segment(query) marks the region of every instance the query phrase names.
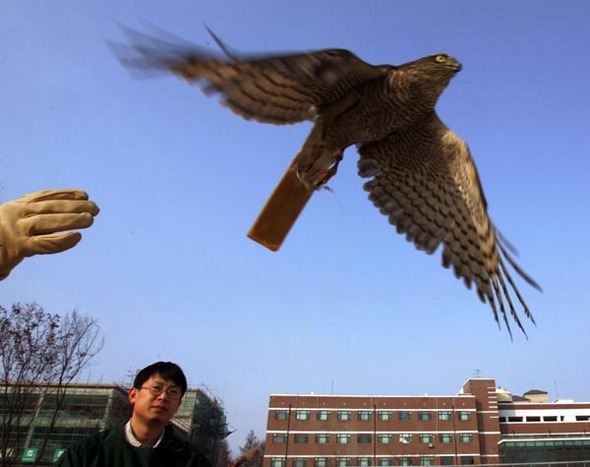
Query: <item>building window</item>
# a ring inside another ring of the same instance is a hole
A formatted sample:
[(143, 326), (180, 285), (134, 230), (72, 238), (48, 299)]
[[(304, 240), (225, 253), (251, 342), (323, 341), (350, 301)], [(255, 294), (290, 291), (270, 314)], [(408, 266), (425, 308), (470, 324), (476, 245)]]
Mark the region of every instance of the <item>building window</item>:
[(337, 416), (338, 420), (341, 421), (346, 421), (351, 420), (351, 411), (338, 411)]
[(419, 435), (419, 442), (423, 444), (429, 444), (434, 442), (434, 435), (430, 434), (425, 434), (423, 433)]
[(452, 412), (450, 411), (439, 411), (438, 414), (438, 420), (443, 421), (447, 421), (452, 419)]
[[(576, 421), (590, 421), (590, 415), (576, 415)], [(532, 421), (528, 419), (530, 418), (539, 418), (537, 417), (527, 417), (527, 421)], [(534, 420), (537, 421), (539, 420)]]
[(557, 420), (557, 416), (544, 416), (543, 419), (546, 422), (556, 422)]
[(351, 463), (350, 458), (346, 457), (338, 457), (340, 458), (336, 458), (336, 467), (350, 467)]
[(275, 413), (275, 420), (287, 420), (288, 418), (289, 412), (286, 410), (276, 410)]
[(434, 457), (432, 456), (424, 456), (420, 458), (420, 465), (423, 466), (430, 466), (434, 465)]
[(509, 418), (508, 416), (508, 421), (511, 422), (521, 422), (523, 421), (523, 417), (521, 416), (510, 416)]
[(399, 436), (399, 442), (402, 444), (410, 444), (412, 441), (412, 434), (408, 433), (400, 433)]
[(541, 417), (539, 416), (527, 416), (526, 419), (527, 422), (539, 422), (541, 421)]
[(411, 466), (413, 465), (412, 458), (408, 457), (401, 457), (399, 461), (401, 467), (402, 466)]
[(441, 456), (440, 459), (440, 465), (455, 465), (455, 461), (453, 456)]
[(472, 465), (476, 462), (474, 462), (474, 457), (472, 456), (461, 456), (461, 465)]
[(321, 410), (317, 412), (317, 420), (320, 421), (326, 421), (330, 419), (330, 411), (328, 410)]
[(368, 421), (372, 420), (372, 412), (370, 411), (359, 411), (358, 414), (358, 420), (361, 421)]
[(442, 444), (448, 444), (453, 442), (453, 435), (449, 433), (441, 433), (443, 434), (439, 434), (439, 442)]
[(412, 419), (410, 411), (399, 411), (398, 414), (398, 420), (403, 421), (408, 421)]
[(297, 458), (293, 458), (292, 465), (292, 467), (306, 467), (307, 465), (307, 459), (305, 458), (295, 457)]
[(360, 444), (370, 444), (372, 441), (372, 435), (370, 434), (366, 434), (362, 433), (357, 435), (357, 443)]
[(381, 444), (390, 444), (392, 441), (392, 435), (390, 434), (378, 434), (378, 442)]
[(349, 434), (345, 434), (339, 433), (341, 434), (336, 434), (336, 443), (339, 444), (349, 444), (351, 439), (351, 435)]
[(274, 433), (272, 439), (273, 444), (285, 444), (287, 441), (287, 434), (283, 433)]
[(308, 434), (295, 434), (294, 437), (294, 443), (297, 444), (304, 444), (308, 443)]
[(305, 421), (309, 420), (310, 418), (310, 411), (308, 410), (297, 410), (296, 413), (296, 417), (295, 415), (296, 420)]
[(324, 457), (319, 457), (314, 459), (314, 467), (328, 467), (328, 459)]
[(469, 433), (462, 433), (458, 435), (459, 441), (461, 443), (472, 443), (473, 441), (473, 434)]
[(379, 411), (378, 414), (378, 419), (382, 421), (388, 421), (392, 420), (392, 412), (390, 411)]
[(371, 462), (370, 458), (364, 457), (362, 457), (357, 459), (357, 466), (360, 467), (369, 467), (371, 466)]
[(428, 411), (420, 411), (418, 414), (418, 420), (421, 421), (430, 421), (432, 418), (432, 412)]
[(328, 444), (329, 442), (329, 434), (316, 434), (315, 440), (316, 442), (316, 444)]
[(283, 458), (272, 458), (270, 463), (271, 467), (284, 467), (285, 465), (285, 459)]
[(463, 421), (467, 421), (471, 420), (471, 412), (467, 411), (459, 411), (458, 414), (458, 420)]
[(377, 463), (379, 467), (389, 467), (393, 466), (393, 459), (389, 457), (383, 457), (378, 459), (378, 463)]

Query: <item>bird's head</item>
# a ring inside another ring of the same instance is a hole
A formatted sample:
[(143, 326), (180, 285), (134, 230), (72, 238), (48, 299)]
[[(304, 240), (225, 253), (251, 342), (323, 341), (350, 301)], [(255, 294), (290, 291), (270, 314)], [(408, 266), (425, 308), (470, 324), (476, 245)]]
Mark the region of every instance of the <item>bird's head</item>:
[(424, 58), (431, 62), (435, 67), (441, 68), (445, 68), (451, 71), (453, 74), (459, 72), (462, 68), (462, 64), (454, 57), (450, 55), (441, 53)]
[(450, 55), (442, 53), (428, 56), (419, 59), (393, 68), (390, 78), (391, 80), (392, 88), (396, 90), (407, 99), (417, 99), (427, 107), (434, 107), (438, 98), (447, 86), (452, 78), (461, 70), (462, 66), (458, 60)]
[(450, 55), (442, 53), (427, 56), (401, 66), (414, 70), (418, 73), (421, 74), (430, 81), (435, 82), (445, 83), (445, 87), (451, 79), (462, 69), (462, 65), (457, 59)]

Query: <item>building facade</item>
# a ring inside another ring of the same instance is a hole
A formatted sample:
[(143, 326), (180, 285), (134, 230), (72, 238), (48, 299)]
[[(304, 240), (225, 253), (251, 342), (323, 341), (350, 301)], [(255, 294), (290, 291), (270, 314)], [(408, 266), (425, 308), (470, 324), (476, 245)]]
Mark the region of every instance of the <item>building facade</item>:
[(112, 425), (130, 419), (131, 407), (127, 398), (127, 391), (115, 384), (72, 384), (66, 388), (65, 392), (58, 396), (57, 388), (50, 385), (41, 385), (28, 388), (23, 395), (23, 387), (4, 386), (4, 395), (1, 407), (1, 441), (2, 454), (10, 458), (17, 465), (37, 463), (41, 465), (51, 465), (56, 461), (68, 445), (77, 440), (95, 433)]
[[(318, 395), (270, 395), (268, 415), (264, 467), (382, 467), (420, 465), (447, 465), (496, 464), (504, 462), (531, 462), (523, 452), (529, 451), (530, 443), (542, 438), (547, 442), (565, 441), (580, 442), (574, 459), (590, 459), (585, 450), (590, 446), (590, 423), (586, 417), (590, 404), (534, 402), (530, 399), (519, 400), (497, 391), (494, 379), (468, 379), (456, 396), (372, 396)], [(532, 457), (568, 461), (574, 450), (563, 449), (548, 456), (548, 451), (539, 447), (537, 455)], [(546, 425), (540, 411), (549, 417), (557, 417), (555, 423), (549, 418)], [(515, 421), (522, 416), (522, 422)]]
[[(0, 401), (0, 454), (10, 458), (17, 465), (24, 465), (36, 463), (40, 465), (51, 465), (55, 463), (63, 451), (73, 442), (117, 424), (126, 422), (131, 416), (132, 408), (127, 396), (128, 390), (120, 385), (110, 384), (70, 384), (66, 388), (58, 408), (55, 388), (50, 385), (39, 386), (31, 388), (14, 403), (17, 390), (9, 385), (4, 385), (4, 396)], [(189, 388), (183, 397), (182, 402), (171, 424), (174, 431), (177, 435), (195, 445), (214, 463), (217, 459), (220, 443), (228, 434), (224, 409), (218, 402), (200, 389)]]

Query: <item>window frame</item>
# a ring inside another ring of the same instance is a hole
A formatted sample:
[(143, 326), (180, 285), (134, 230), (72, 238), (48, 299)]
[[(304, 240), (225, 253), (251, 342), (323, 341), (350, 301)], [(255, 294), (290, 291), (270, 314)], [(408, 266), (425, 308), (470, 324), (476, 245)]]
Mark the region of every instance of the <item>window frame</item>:
[(337, 413), (337, 419), (340, 421), (348, 421), (352, 420), (352, 412), (349, 410), (339, 410)]
[(326, 421), (330, 420), (331, 415), (331, 411), (329, 410), (319, 410), (316, 415), (316, 420), (319, 421)]
[[(315, 444), (329, 444), (330, 442), (330, 435), (327, 433), (316, 433), (315, 438)], [(324, 441), (321, 440), (326, 440)]]
[(391, 421), (393, 418), (393, 412), (388, 410), (382, 410), (377, 412), (377, 416), (379, 421)]
[(412, 419), (412, 412), (407, 410), (401, 410), (403, 411), (398, 411), (398, 421), (411, 421)]
[(393, 441), (393, 434), (384, 433), (381, 433), (377, 434), (377, 440), (378, 444), (391, 444)]
[(420, 459), (420, 466), (431, 466), (435, 465), (435, 460), (434, 456), (427, 455), (425, 456), (421, 456)]
[(459, 433), (458, 436), (458, 442), (464, 444), (466, 444), (473, 443), (474, 439), (473, 433)]
[(289, 412), (288, 410), (284, 410), (280, 409), (282, 410), (275, 410), (274, 413), (274, 419), (277, 420), (284, 421), (288, 420), (289, 416)]
[(431, 421), (432, 419), (432, 411), (419, 411), (418, 414), (418, 421)]
[(419, 433), (419, 443), (424, 444), (429, 444), (434, 443), (434, 434), (430, 433)]
[(371, 433), (357, 433), (357, 444), (371, 444), (373, 439)]
[(285, 444), (287, 443), (288, 435), (287, 433), (274, 433), (272, 437), (272, 444)]
[(294, 445), (295, 444), (308, 444), (309, 442), (309, 434), (307, 433), (294, 433), (293, 438)]
[(351, 442), (351, 434), (349, 433), (337, 433), (336, 436), (336, 444), (350, 444)]
[(306, 409), (296, 409), (295, 416), (295, 420), (300, 421), (306, 421), (310, 420), (311, 416), (311, 411)]
[(459, 421), (469, 421), (472, 419), (470, 411), (462, 410), (457, 412), (457, 417)]
[(360, 421), (372, 421), (373, 416), (372, 411), (364, 410), (360, 411), (358, 411), (357, 415), (357, 419)]
[(413, 434), (411, 433), (399, 433), (398, 438), (399, 443), (402, 444), (412, 444), (413, 440)]
[(444, 411), (439, 411), (438, 414), (438, 420), (441, 421), (451, 421), (452, 419), (452, 411), (448, 411), (446, 410)]
[(451, 444), (453, 441), (453, 434), (451, 433), (439, 433), (438, 440), (439, 438), (439, 443), (444, 444)]

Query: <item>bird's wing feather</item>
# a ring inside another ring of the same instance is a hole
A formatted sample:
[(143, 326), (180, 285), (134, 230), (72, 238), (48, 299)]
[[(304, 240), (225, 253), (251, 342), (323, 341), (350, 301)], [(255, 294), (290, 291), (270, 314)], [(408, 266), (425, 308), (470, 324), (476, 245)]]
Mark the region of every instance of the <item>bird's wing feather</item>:
[(349, 51), (342, 49), (329, 49), (306, 53), (241, 56), (232, 52), (213, 35), (225, 54), (216, 54), (206, 49), (160, 39), (130, 30), (126, 30), (133, 44), (129, 47), (109, 43), (122, 63), (131, 68), (147, 70), (162, 69), (169, 70), (191, 82), (199, 83), (205, 93), (221, 93), (224, 104), (243, 118), (274, 124), (288, 124), (313, 119), (328, 104), (341, 98), (353, 88), (363, 82), (383, 76), (391, 66), (373, 66), (361, 60)]
[[(515, 262), (508, 253), (488, 216), (486, 203), (477, 171), (466, 143), (439, 120), (435, 113), (419, 124), (405, 130), (391, 134), (379, 141), (360, 145), (359, 176), (372, 179), (364, 184), (372, 202), (407, 239), (415, 244), (416, 248), (432, 254), (442, 242), (443, 266), (453, 269), (457, 277), (462, 278), (469, 288), (473, 282), (481, 300), (489, 302), (497, 322), (499, 310), (509, 331), (510, 327), (506, 311), (508, 308), (516, 324), (526, 333), (513, 305), (508, 285), (513, 289), (527, 316), (535, 323), (529, 311), (505, 265), (505, 261), (514, 266)], [(540, 287), (517, 266), (516, 272), (534, 287)]]

